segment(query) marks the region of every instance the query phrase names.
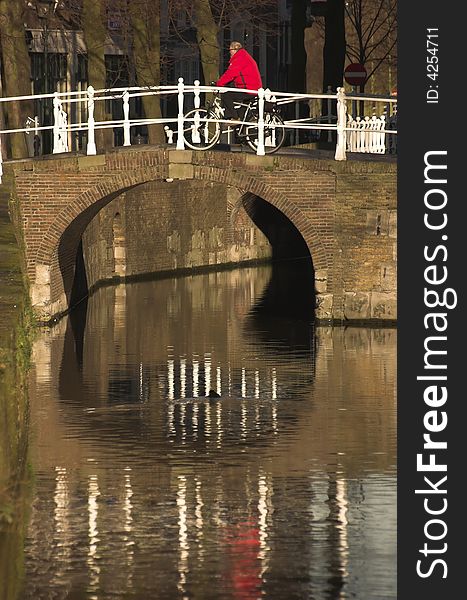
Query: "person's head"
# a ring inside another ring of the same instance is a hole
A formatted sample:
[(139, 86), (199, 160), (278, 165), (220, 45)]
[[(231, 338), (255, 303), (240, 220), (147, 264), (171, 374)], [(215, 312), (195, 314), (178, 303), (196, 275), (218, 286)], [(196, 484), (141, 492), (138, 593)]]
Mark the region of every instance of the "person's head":
[(230, 43), (229, 50), (230, 57), (234, 56), (242, 47), (242, 45), (240, 42), (236, 41), (233, 41)]

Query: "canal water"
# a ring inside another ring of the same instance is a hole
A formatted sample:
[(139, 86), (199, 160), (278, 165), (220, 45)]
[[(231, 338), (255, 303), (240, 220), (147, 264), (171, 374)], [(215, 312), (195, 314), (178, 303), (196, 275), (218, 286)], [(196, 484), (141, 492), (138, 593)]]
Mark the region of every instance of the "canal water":
[[(264, 266), (101, 288), (80, 308), (52, 328), (41, 331), (34, 344), (30, 384), (30, 458), (33, 474), (32, 502), (25, 539), (24, 586), (19, 598), (30, 599), (246, 600), (341, 599), (396, 599), (396, 330), (391, 328), (338, 327), (314, 326), (309, 313), (309, 292), (291, 262), (278, 267)], [(211, 389), (222, 397), (205, 399)], [(289, 285), (284, 285), (290, 272), (295, 274)]]

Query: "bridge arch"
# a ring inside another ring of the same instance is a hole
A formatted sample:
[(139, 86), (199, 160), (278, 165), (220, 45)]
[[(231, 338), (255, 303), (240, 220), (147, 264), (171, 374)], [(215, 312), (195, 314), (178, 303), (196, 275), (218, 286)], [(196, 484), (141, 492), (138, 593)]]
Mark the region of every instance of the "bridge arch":
[[(223, 184), (244, 194), (252, 194), (280, 212), (300, 233), (312, 257), (316, 295), (316, 318), (320, 320), (394, 320), (396, 314), (397, 166), (394, 161), (357, 160), (336, 162), (321, 154), (305, 156), (299, 153), (259, 157), (246, 152), (227, 152), (217, 151), (197, 152), (145, 145), (140, 147), (118, 148), (92, 157), (80, 154), (51, 156), (4, 163), (4, 188), (10, 195), (10, 211), (17, 236), (24, 249), (25, 269), (32, 306), (40, 321), (47, 321), (68, 310), (70, 292), (80, 265), (76, 269), (77, 251), (85, 228), (104, 206), (127, 190), (151, 182), (187, 180), (194, 189), (197, 179), (217, 186)], [(205, 213), (211, 207), (206, 199)], [(243, 215), (239, 214), (239, 222), (243, 222)], [(129, 194), (123, 200), (130, 202)]]
[[(167, 165), (157, 165), (125, 172), (105, 173), (98, 182), (84, 189), (65, 207), (57, 213), (40, 243), (34, 258), (36, 277), (36, 284), (40, 285), (37, 274), (48, 270), (49, 291), (44, 298), (44, 288), (41, 295), (46, 304), (50, 304), (51, 313), (55, 314), (66, 311), (70, 304), (75, 271), (75, 262), (82, 235), (86, 227), (99, 211), (122, 193), (140, 185), (153, 181), (169, 181)], [(244, 194), (253, 194), (264, 200), (282, 212), (301, 234), (310, 252), (315, 270), (325, 270), (330, 266), (331, 258), (329, 252), (314, 225), (298, 206), (287, 197), (287, 193), (262, 180), (257, 174), (229, 168), (200, 165), (195, 165), (190, 176), (179, 178), (219, 183), (239, 189)]]

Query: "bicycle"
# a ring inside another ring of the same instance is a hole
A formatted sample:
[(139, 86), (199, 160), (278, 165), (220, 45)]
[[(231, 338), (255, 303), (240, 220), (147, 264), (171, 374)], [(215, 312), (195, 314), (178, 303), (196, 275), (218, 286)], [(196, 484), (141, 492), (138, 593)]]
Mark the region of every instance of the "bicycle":
[[(217, 144), (222, 133), (220, 120), (224, 118), (225, 110), (222, 106), (219, 92), (214, 92), (214, 99), (204, 107), (190, 110), (183, 116), (187, 122), (184, 128), (184, 142), (190, 149), (199, 150), (207, 150)], [(265, 101), (264, 116), (264, 148), (266, 155), (277, 151), (283, 144), (285, 140), (285, 133), (284, 124), (275, 103)], [(247, 144), (253, 151), (257, 152), (258, 140), (258, 98), (254, 97), (250, 102), (238, 102), (234, 105), (236, 109), (243, 108), (244, 114), (240, 125), (235, 133), (239, 141)], [(230, 125), (228, 131), (234, 132)]]

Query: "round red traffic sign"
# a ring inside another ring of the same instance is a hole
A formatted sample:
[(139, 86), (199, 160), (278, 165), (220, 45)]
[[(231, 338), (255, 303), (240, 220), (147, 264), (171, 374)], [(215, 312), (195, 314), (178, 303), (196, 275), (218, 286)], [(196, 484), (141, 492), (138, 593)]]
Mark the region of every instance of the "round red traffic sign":
[(353, 63), (348, 65), (345, 69), (344, 73), (344, 77), (346, 82), (353, 86), (357, 86), (362, 85), (365, 83), (367, 77), (367, 73), (365, 68), (363, 64), (357, 63)]

